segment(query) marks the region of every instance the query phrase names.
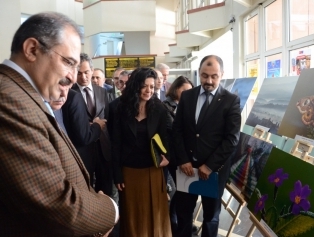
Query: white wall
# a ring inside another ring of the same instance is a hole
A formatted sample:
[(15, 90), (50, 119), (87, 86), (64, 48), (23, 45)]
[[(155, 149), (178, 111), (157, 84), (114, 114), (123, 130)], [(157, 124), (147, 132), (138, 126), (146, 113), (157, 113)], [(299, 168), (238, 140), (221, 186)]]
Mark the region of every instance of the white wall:
[(176, 43), (175, 28), (175, 14), (174, 10), (173, 1), (165, 0), (158, 0), (156, 3), (156, 30), (151, 32), (150, 41), (150, 54), (157, 54), (159, 58), (156, 58), (156, 62), (164, 62), (164, 52), (169, 52), (169, 44)]
[(1, 64), (4, 59), (8, 59), (10, 56), (10, 49), (12, 41), (14, 34), (21, 23), (21, 16), (20, 12), (15, 9), (20, 9), (20, 0), (11, 0), (9, 1), (0, 1), (0, 7), (1, 11), (0, 18), (0, 61)]

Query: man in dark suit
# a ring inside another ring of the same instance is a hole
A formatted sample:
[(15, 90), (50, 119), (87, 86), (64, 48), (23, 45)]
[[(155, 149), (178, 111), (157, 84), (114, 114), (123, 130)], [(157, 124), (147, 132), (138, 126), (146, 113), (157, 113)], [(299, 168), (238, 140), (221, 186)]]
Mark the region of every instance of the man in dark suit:
[(101, 119), (97, 116), (93, 121), (93, 123), (90, 123), (86, 111), (86, 106), (84, 100), (79, 92), (72, 89), (70, 89), (67, 96), (66, 101), (62, 107), (61, 112), (62, 110), (62, 115), (64, 126), (67, 131), (70, 138), (75, 147), (79, 150), (84, 150), (83, 146), (84, 147), (96, 142), (100, 137), (101, 131), (106, 125), (106, 119)]
[(0, 123), (1, 127), (0, 140), (0, 187), (1, 191), (0, 200), (0, 236), (22, 236), (26, 237), (41, 236), (98, 236), (99, 232), (106, 233), (112, 228), (118, 217), (113, 201), (107, 196), (96, 192), (89, 186), (89, 176), (75, 148), (68, 137), (59, 127), (49, 104), (50, 100), (57, 100), (60, 96), (62, 90), (75, 82), (81, 47), (81, 31), (75, 23), (63, 14), (50, 12), (34, 14), (24, 22), (15, 33), (11, 47), (11, 57), (0, 65)]
[[(93, 71), (92, 79), (92, 83), (101, 87), (105, 88), (107, 91), (113, 88), (112, 86), (105, 83), (106, 80), (105, 75), (103, 70), (99, 68), (95, 68)], [(112, 97), (111, 99), (109, 95), (111, 93), (108, 93), (109, 98), (109, 102), (112, 101)]]
[(166, 98), (166, 91), (162, 90), (161, 89), (164, 84), (164, 79), (162, 74), (161, 71), (160, 71), (156, 69), (155, 72), (156, 70), (157, 76), (158, 76), (155, 84), (154, 91), (158, 98), (159, 99), (163, 102)]
[(114, 72), (113, 78), (113, 82), (114, 82), (113, 88), (109, 89), (108, 91), (110, 99), (109, 103), (110, 102), (114, 100), (120, 96), (121, 96), (121, 92), (119, 88), (120, 87), (119, 84), (119, 76), (122, 71), (124, 71), (124, 69), (119, 67), (120, 68), (116, 68)]
[[(182, 171), (188, 176), (194, 176), (193, 168), (196, 168), (201, 179), (206, 180), (212, 172), (218, 172), (219, 192), (219, 199), (202, 196), (203, 214), (202, 237), (216, 237), (218, 233), (219, 216), (221, 207), (221, 197), (229, 174), (230, 166), (230, 157), (234, 150), (238, 142), (241, 122), (240, 105), (240, 101), (239, 97), (222, 88), (219, 84), (223, 74), (223, 61), (217, 56), (211, 55), (203, 58), (200, 64), (199, 72), (201, 85), (190, 90), (183, 92), (178, 107), (175, 119), (173, 125), (173, 131), (177, 163)], [(174, 234), (175, 237), (192, 237), (192, 217), (198, 195), (191, 194), (177, 191), (176, 194), (176, 208), (178, 220), (178, 226), (177, 230)]]
[[(95, 188), (96, 191), (102, 190), (106, 195), (111, 195), (112, 189), (112, 179), (111, 158), (111, 145), (108, 132), (106, 126), (105, 127), (100, 134), (100, 138), (95, 142), (85, 146), (78, 147), (77, 149), (91, 177), (96, 177)], [(93, 70), (92, 61), (87, 54), (81, 53), (80, 58), (80, 64), (77, 79), (77, 83), (71, 88), (80, 93), (86, 103), (85, 112), (91, 124), (96, 117), (102, 119), (108, 119), (109, 111), (107, 91), (103, 88), (92, 84), (91, 81)]]

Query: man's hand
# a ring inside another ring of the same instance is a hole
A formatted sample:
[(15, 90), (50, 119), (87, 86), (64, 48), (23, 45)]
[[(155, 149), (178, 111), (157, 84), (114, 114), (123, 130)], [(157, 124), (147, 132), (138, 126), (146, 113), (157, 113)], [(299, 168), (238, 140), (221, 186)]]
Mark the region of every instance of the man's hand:
[(212, 171), (204, 164), (202, 165), (198, 168), (199, 177), (204, 180), (207, 180)]
[(169, 162), (163, 154), (161, 154), (162, 158), (162, 160), (160, 164), (160, 167), (163, 167), (168, 165), (169, 163)]
[(93, 123), (98, 123), (100, 125), (101, 129), (104, 129), (106, 125), (107, 120), (105, 119), (101, 119), (98, 117), (96, 117), (93, 121)]
[(188, 176), (193, 176), (194, 174), (194, 172), (191, 162), (187, 162), (189, 163), (186, 163), (180, 166), (181, 171)]
[(124, 189), (125, 187), (124, 183), (119, 184), (121, 183), (117, 184), (116, 185), (116, 186), (119, 191), (123, 191), (123, 187)]

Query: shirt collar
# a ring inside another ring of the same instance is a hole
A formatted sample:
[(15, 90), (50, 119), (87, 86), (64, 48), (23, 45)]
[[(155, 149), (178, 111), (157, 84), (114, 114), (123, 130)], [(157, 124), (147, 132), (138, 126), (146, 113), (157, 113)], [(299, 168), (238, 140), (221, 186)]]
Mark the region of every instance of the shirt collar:
[(39, 92), (39, 91), (31, 78), (24, 69), (23, 69), (18, 65), (12, 61), (8, 59), (5, 59), (3, 62), (3, 64), (13, 69), (22, 75), (32, 86), (41, 97), (44, 102), (44, 99), (40, 93)]
[[(220, 85), (216, 88), (216, 89), (210, 92), (210, 95), (211, 93), (214, 97)], [(203, 87), (201, 85), (200, 88), (201, 86), (200, 90), (200, 94), (199, 95), (203, 94), (205, 91)]]
[(78, 87), (79, 87), (80, 91), (83, 91), (86, 87), (90, 89), (91, 92), (93, 92), (93, 88), (91, 82), (90, 83), (88, 86), (82, 86), (77, 83)]

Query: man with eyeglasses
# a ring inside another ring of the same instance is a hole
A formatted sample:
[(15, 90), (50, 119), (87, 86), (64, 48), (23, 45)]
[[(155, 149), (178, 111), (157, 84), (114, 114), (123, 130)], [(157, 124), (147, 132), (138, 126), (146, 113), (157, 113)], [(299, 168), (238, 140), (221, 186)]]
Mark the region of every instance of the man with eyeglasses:
[(121, 71), (119, 75), (118, 86), (117, 86), (121, 93), (122, 93), (122, 92), (124, 89), (129, 78), (129, 74), (128, 71)]
[[(110, 197), (112, 190), (112, 183), (111, 154), (111, 145), (109, 135), (107, 130), (107, 126), (105, 126), (101, 133), (99, 140), (87, 145), (76, 146), (77, 149), (87, 169), (91, 178), (91, 184), (97, 192), (101, 190)], [(96, 117), (107, 120), (109, 115), (109, 105), (107, 91), (103, 88), (91, 83), (91, 79), (93, 74), (93, 66), (91, 58), (86, 53), (81, 53), (80, 58), (80, 63), (77, 78), (77, 83), (71, 88), (80, 94), (84, 100), (85, 104), (85, 112), (91, 124)], [(70, 139), (75, 139), (75, 132), (71, 133), (69, 132)]]
[(93, 191), (89, 184), (89, 176), (79, 155), (68, 137), (59, 127), (49, 104), (50, 101), (59, 99), (63, 87), (68, 87), (76, 81), (82, 35), (77, 25), (65, 15), (59, 13), (47, 12), (33, 15), (24, 22), (15, 33), (11, 47), (11, 57), (0, 65), (0, 119), (1, 128), (0, 139), (0, 187), (1, 191), (0, 200), (0, 228), (1, 236), (99, 236), (111, 230), (118, 218), (118, 212), (113, 201), (108, 196)]
[(122, 71), (124, 71), (124, 69), (119, 67), (117, 68), (116, 68), (113, 75), (113, 79), (114, 85), (112, 89), (108, 90), (108, 93), (112, 94), (113, 100), (117, 98), (121, 95), (121, 91), (119, 89), (120, 85), (119, 87), (119, 76)]
[(163, 85), (161, 88), (161, 91), (163, 91), (167, 92), (170, 87), (172, 83), (171, 83), (167, 81), (169, 76), (169, 71), (170, 67), (167, 65), (163, 63), (159, 63), (156, 67), (157, 70), (161, 72), (164, 80)]

